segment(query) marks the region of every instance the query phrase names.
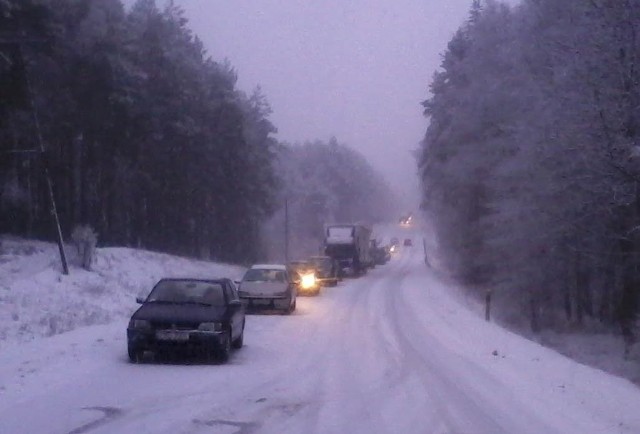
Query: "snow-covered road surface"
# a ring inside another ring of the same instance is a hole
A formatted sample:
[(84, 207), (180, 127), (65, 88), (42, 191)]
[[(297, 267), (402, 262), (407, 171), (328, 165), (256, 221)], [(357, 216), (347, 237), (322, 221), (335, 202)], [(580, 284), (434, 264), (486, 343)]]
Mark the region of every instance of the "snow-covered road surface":
[(458, 303), (442, 282), (423, 264), (421, 247), (406, 248), (386, 266), (379, 267), (360, 279), (343, 281), (337, 288), (326, 288), (318, 298), (300, 298), (294, 316), (248, 315), (244, 349), (235, 352), (227, 365), (185, 364), (129, 364), (126, 357), (125, 322), (89, 327), (53, 337), (4, 348), (0, 358), (0, 433), (447, 433), (640, 433), (639, 392), (631, 383), (577, 363), (482, 320), (479, 316)]

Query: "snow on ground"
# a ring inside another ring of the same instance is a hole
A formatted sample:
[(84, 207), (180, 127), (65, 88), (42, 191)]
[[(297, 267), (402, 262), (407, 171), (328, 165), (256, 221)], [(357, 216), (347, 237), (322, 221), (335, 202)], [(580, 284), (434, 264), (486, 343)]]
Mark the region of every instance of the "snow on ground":
[[(72, 265), (69, 276), (62, 276), (57, 247), (49, 243), (5, 237), (0, 238), (0, 348), (12, 341), (23, 341), (45, 336), (50, 336), (72, 330), (78, 327), (106, 323), (130, 315), (135, 307), (135, 297), (147, 294), (160, 277), (176, 276), (215, 277), (238, 277), (243, 272), (240, 267), (197, 261), (146, 251), (124, 248), (97, 248), (93, 271), (89, 272)], [(68, 247), (67, 251), (73, 263), (73, 249)]]
[[(125, 332), (126, 318), (118, 315), (110, 324), (79, 327), (73, 331), (24, 343), (9, 342), (0, 353), (0, 432), (19, 433), (283, 433), (519, 433), (640, 433), (639, 389), (628, 381), (578, 363), (551, 350), (487, 322), (453, 294), (450, 285), (423, 264), (422, 250), (414, 237), (414, 247), (403, 248), (388, 265), (374, 269), (362, 278), (345, 280), (334, 288), (325, 288), (319, 297), (300, 298), (294, 316), (252, 315), (247, 318), (244, 347), (233, 354), (229, 364), (219, 366), (196, 363), (151, 363), (136, 366), (127, 362)], [(163, 258), (160, 265), (150, 265), (161, 256), (126, 251), (125, 261), (104, 260), (102, 271), (110, 270), (110, 276), (145, 275), (145, 269), (160, 273), (169, 263), (171, 270), (184, 260)], [(93, 298), (72, 284), (79, 298)], [(139, 288), (127, 288), (129, 301)]]

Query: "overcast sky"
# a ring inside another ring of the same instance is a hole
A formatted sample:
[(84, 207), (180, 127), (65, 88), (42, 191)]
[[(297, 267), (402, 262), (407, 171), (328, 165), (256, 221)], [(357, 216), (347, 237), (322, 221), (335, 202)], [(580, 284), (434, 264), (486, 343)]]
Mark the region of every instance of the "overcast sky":
[(416, 164), (410, 151), (416, 149), (428, 125), (419, 103), (427, 97), (431, 76), (440, 64), (440, 56), (453, 33), (466, 18), (472, 0), (176, 0), (185, 10), (191, 26), (215, 60), (228, 59), (237, 70), (239, 88), (249, 92), (257, 85), (261, 86), (273, 109), (272, 121), (279, 130), (276, 138), (292, 143), (318, 139), (327, 140), (332, 136), (362, 152), (414, 209), (418, 204)]

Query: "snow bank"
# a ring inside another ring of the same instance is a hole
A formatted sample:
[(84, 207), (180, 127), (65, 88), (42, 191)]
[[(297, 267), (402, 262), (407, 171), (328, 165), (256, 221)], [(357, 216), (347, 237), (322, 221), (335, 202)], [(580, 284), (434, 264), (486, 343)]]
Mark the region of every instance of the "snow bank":
[[(55, 335), (83, 326), (106, 323), (130, 315), (136, 307), (135, 297), (147, 294), (157, 280), (163, 277), (239, 277), (244, 269), (240, 267), (187, 259), (164, 254), (126, 248), (98, 248), (92, 272), (71, 265), (70, 276), (61, 275), (57, 248), (54, 244), (3, 237), (0, 249), (0, 346), (10, 341), (24, 341), (39, 337)], [(70, 256), (73, 257), (73, 250), (69, 249)]]

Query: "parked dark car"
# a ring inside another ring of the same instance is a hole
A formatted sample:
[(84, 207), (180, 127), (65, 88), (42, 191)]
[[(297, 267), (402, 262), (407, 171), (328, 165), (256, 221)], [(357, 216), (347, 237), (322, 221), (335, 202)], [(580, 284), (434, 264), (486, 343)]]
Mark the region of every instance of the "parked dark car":
[(338, 274), (339, 274), (338, 270), (339, 266), (335, 260), (330, 257), (326, 256), (314, 256), (309, 259), (309, 261), (316, 269), (317, 276), (319, 280), (323, 285), (330, 286), (336, 286), (339, 279)]
[(147, 350), (159, 356), (168, 356), (179, 352), (218, 360), (224, 362), (229, 358), (231, 348), (241, 348), (243, 343), (245, 320), (245, 308), (240, 300), (234, 283), (229, 279), (162, 279), (154, 287), (146, 299), (136, 299), (142, 305), (132, 316), (127, 329), (128, 353), (131, 362), (140, 362)]

